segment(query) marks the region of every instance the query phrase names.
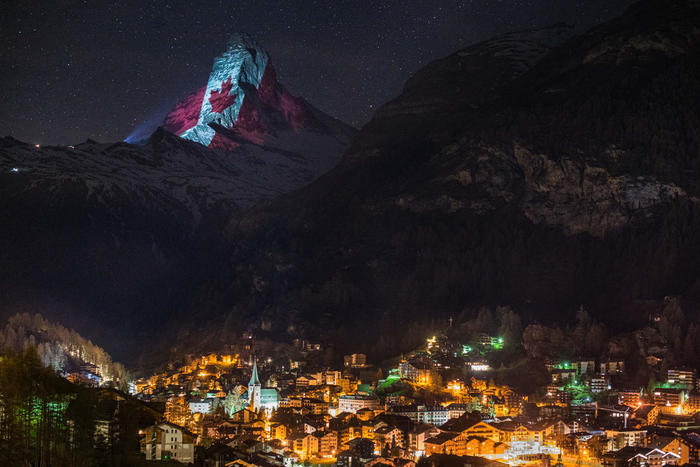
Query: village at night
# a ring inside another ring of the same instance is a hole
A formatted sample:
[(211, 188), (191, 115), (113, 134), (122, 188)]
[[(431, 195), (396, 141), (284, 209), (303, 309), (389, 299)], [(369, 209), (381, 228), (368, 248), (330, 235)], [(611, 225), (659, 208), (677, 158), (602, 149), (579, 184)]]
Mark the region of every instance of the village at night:
[(700, 465), (700, 2), (696, 0), (545, 0), (263, 1), (213, 0), (204, 2), (73, 0), (28, 2), (8, 1), (0, 17), (0, 291), (0, 467), (188, 466), (193, 467), (651, 467)]

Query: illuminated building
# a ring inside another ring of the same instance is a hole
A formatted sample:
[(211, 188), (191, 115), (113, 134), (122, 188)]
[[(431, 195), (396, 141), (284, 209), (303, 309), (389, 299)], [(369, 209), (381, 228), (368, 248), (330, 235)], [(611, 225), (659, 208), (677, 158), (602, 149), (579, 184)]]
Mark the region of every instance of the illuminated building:
[(165, 420), (176, 425), (189, 426), (193, 422), (192, 414), (187, 403), (183, 397), (171, 397), (166, 402), (166, 407), (164, 415)]
[(375, 450), (380, 451), (384, 448), (390, 448), (394, 446), (403, 447), (404, 441), (403, 432), (395, 427), (383, 426), (375, 429), (373, 438), (375, 443)]
[(576, 376), (576, 371), (573, 369), (553, 369), (551, 375), (551, 380), (553, 384), (563, 385), (575, 380)]
[(694, 390), (687, 394), (686, 406), (690, 413), (694, 413), (700, 411), (700, 392)]
[(631, 459), (629, 460), (630, 464), (637, 465), (641, 467), (661, 467), (665, 465), (678, 465), (678, 461), (680, 458), (679, 454), (664, 451), (660, 449), (654, 449), (644, 453), (639, 453)]
[(356, 413), (357, 418), (362, 421), (370, 421), (375, 415), (375, 411), (371, 409), (367, 408), (362, 408), (364, 409), (359, 409)]
[(359, 381), (354, 376), (350, 375), (343, 375), (340, 380), (340, 384), (342, 392), (347, 394), (348, 393), (354, 393), (357, 389)]
[(425, 452), (425, 441), (435, 436), (440, 433), (440, 430), (432, 425), (424, 424), (418, 424), (408, 433), (409, 451), (414, 457), (418, 458), (423, 456)]
[(654, 404), (656, 405), (677, 406), (682, 404), (684, 400), (684, 396), (685, 392), (683, 389), (675, 388), (668, 388), (658, 387), (653, 391), (654, 400)]
[(469, 408), (469, 405), (465, 404), (457, 403), (453, 403), (446, 406), (448, 414), (448, 419), (452, 419), (457, 418), (464, 414)]
[(296, 378), (295, 382), (295, 386), (299, 388), (304, 388), (312, 386), (320, 386), (326, 384), (330, 384), (334, 385), (340, 382), (340, 372), (328, 371), (324, 372), (308, 373)]
[(472, 361), (466, 362), (472, 372), (483, 372), (491, 370), (490, 366), (487, 361), (483, 360), (476, 360)]
[(331, 431), (323, 434), (318, 435), (319, 443), (319, 455), (323, 457), (334, 457), (338, 450), (338, 435), (335, 431)]
[(400, 377), (415, 383), (428, 385), (434, 383), (436, 378), (434, 376), (435, 370), (432, 361), (425, 357), (417, 357), (407, 361), (402, 361), (399, 365), (399, 371)]
[(630, 429), (628, 430), (605, 430), (606, 437), (612, 441), (612, 449), (617, 450), (629, 446), (644, 446), (647, 432), (646, 430), (638, 430)]
[(629, 446), (618, 450), (608, 452), (603, 455), (603, 465), (606, 467), (622, 467), (632, 465), (643, 467), (661, 467), (664, 465), (677, 465), (680, 457), (677, 453), (667, 452), (657, 448), (649, 448), (634, 446)]
[(252, 411), (252, 410), (244, 408), (230, 415), (231, 420), (240, 423), (249, 423), (260, 419), (260, 414)]
[(347, 426), (338, 431), (339, 440), (339, 444), (343, 445), (356, 438), (370, 438), (365, 436), (364, 437), (364, 432), (363, 427), (357, 426)]
[(482, 347), (486, 347), (491, 345), (492, 339), (488, 334), (482, 333), (477, 338), (477, 345), (478, 345)]
[(595, 365), (595, 361), (592, 359), (581, 359), (571, 363), (573, 369), (576, 371), (577, 375), (584, 375), (594, 373), (596, 368)]
[(238, 459), (231, 462), (226, 463), (226, 467), (257, 467), (256, 464), (246, 462), (240, 459)]
[(447, 454), (459, 456), (492, 455), (503, 455), (509, 447), (507, 444), (488, 438), (477, 436), (469, 436), (462, 433), (443, 432), (430, 439), (425, 441), (425, 455), (430, 456), (436, 454)]
[(677, 387), (682, 387), (688, 391), (695, 388), (696, 380), (696, 374), (695, 370), (689, 369), (677, 368), (675, 369), (669, 369), (667, 374), (668, 376), (668, 383)]
[(339, 413), (346, 412), (354, 413), (361, 409), (366, 408), (376, 410), (379, 406), (379, 400), (374, 397), (357, 394), (352, 395), (340, 395), (338, 402), (338, 407)]
[(633, 390), (631, 391), (618, 391), (618, 404), (634, 407), (638, 406), (641, 402), (641, 390)]
[(664, 446), (663, 450), (667, 452), (672, 452), (680, 456), (678, 464), (680, 465), (689, 464), (698, 464), (700, 460), (700, 436), (696, 433), (687, 433), (689, 434), (678, 435), (669, 443)]
[(417, 423), (425, 423), (438, 426), (447, 422), (450, 417), (448, 407), (439, 406), (409, 405), (407, 406), (395, 406), (390, 408), (391, 412), (400, 415), (405, 416)]
[(494, 441), (502, 442), (509, 438), (508, 436), (504, 431), (485, 422), (481, 421), (481, 422), (476, 423), (462, 431), (461, 433), (465, 438), (473, 436), (488, 438)]
[(601, 362), (600, 367), (600, 373), (603, 375), (612, 375), (623, 374), (625, 369), (625, 365), (623, 360), (612, 360), (608, 361)]
[(523, 398), (517, 395), (514, 391), (505, 388), (502, 392), (508, 412), (508, 416), (517, 416), (520, 412), (523, 401)]
[(301, 407), (308, 409), (309, 413), (316, 415), (320, 415), (326, 413), (328, 409), (328, 404), (321, 400), (313, 398), (301, 398)]
[(341, 385), (341, 372), (336, 370), (327, 370), (323, 372), (323, 384), (330, 385)]
[(304, 436), (294, 439), (292, 444), (294, 452), (298, 454), (302, 460), (305, 460), (315, 456), (319, 453), (319, 439), (312, 434), (308, 434)]
[(555, 403), (561, 405), (567, 405), (571, 401), (572, 397), (570, 393), (563, 388), (556, 385), (548, 385), (546, 388), (546, 396), (547, 400)]
[(175, 460), (184, 463), (189, 463), (194, 461), (194, 445), (196, 436), (184, 428), (168, 422), (164, 422), (147, 428), (143, 432), (144, 436), (141, 441), (141, 450), (145, 455), (147, 460)]
[(592, 393), (598, 393), (606, 391), (610, 389), (610, 385), (608, 377), (604, 376), (597, 376), (590, 379), (590, 388)]
[(360, 368), (366, 366), (367, 359), (365, 354), (353, 354), (344, 356), (344, 365), (347, 367), (356, 368)]
[(251, 410), (255, 411), (260, 408), (261, 384), (258, 376), (257, 363), (256, 359), (254, 362), (250, 380), (248, 386), (248, 395), (249, 405)]
[(211, 413), (214, 405), (214, 400), (210, 398), (206, 398), (204, 399), (194, 399), (189, 401), (189, 408), (191, 413), (198, 413), (207, 414)]
[(263, 410), (269, 411), (277, 409), (279, 405), (279, 394), (276, 388), (262, 388), (258, 375), (257, 363), (256, 359), (254, 362), (250, 380), (248, 386), (248, 399), (250, 408), (254, 411)]
[(288, 429), (284, 424), (278, 423), (269, 423), (269, 434), (271, 439), (285, 440), (287, 437)]
[(649, 425), (655, 425), (658, 419), (660, 412), (660, 406), (652, 405), (645, 405), (639, 404), (637, 408), (633, 414), (633, 418), (641, 423)]

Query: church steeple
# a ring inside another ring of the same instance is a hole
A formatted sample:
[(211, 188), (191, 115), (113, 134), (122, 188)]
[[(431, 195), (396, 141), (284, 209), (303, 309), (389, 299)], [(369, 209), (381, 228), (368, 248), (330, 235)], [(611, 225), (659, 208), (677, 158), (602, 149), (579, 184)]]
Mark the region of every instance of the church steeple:
[(258, 377), (257, 362), (255, 358), (254, 361), (251, 378), (249, 382), (249, 386), (253, 386), (254, 385), (259, 386), (260, 382)]
[(257, 366), (257, 362), (255, 358), (254, 361), (251, 377), (248, 388), (248, 393), (249, 405), (250, 409), (254, 411), (258, 410), (260, 406), (261, 392), (261, 384), (259, 380)]

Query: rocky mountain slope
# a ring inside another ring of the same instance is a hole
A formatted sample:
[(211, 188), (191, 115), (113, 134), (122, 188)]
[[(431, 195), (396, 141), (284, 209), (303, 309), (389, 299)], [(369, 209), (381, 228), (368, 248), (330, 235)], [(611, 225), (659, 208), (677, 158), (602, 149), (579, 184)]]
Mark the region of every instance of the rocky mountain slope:
[[(225, 86), (207, 86), (207, 102), (214, 101), (219, 112), (215, 116), (210, 106), (206, 121), (199, 119), (202, 100), (196, 106), (196, 134), (206, 134), (209, 130), (216, 136), (208, 142), (176, 129), (178, 118), (191, 118), (183, 108), (190, 99), (176, 105), (161, 128), (141, 144), (85, 142), (74, 146), (37, 147), (8, 137), (0, 139), (0, 264), (0, 294), (3, 304), (0, 319), (22, 311), (40, 312), (51, 319), (67, 323), (106, 346), (127, 351), (123, 338), (137, 334), (147, 340), (201, 271), (205, 271), (208, 258), (217, 254), (221, 231), (229, 217), (261, 200), (274, 198), (311, 182), (337, 163), (356, 130), (314, 108), (301, 98), (293, 97), (277, 82), (268, 54), (245, 35), (235, 35), (222, 57), (238, 56), (239, 61), (216, 58), (212, 75), (225, 75)], [(265, 79), (256, 88), (248, 86), (250, 76), (257, 74)], [(230, 116), (233, 101), (241, 104), (237, 119)]]
[[(228, 228), (231, 254), (216, 267), (216, 272), (182, 310), (211, 331), (205, 335), (222, 337), (243, 323), (278, 333), (306, 333), (348, 348), (367, 348), (380, 337), (401, 340), (401, 332), (412, 320), (443, 319), (467, 307), (507, 304), (537, 319), (567, 319), (581, 304), (613, 326), (642, 319), (637, 303), (676, 293), (692, 301), (699, 297), (700, 212), (698, 208), (700, 149), (700, 5), (695, 0), (642, 0), (620, 17), (566, 41), (566, 27), (516, 33), (475, 45), (430, 64), (410, 77), (401, 96), (383, 106), (360, 132), (336, 169), (290, 196), (232, 219)], [(206, 305), (208, 316), (195, 312)]]

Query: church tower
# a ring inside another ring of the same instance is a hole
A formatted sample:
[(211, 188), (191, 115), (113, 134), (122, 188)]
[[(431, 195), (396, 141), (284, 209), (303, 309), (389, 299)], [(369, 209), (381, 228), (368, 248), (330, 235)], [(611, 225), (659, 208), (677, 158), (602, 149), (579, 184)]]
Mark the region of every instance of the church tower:
[(260, 408), (261, 392), (261, 384), (259, 380), (257, 368), (257, 362), (255, 358), (254, 361), (251, 378), (249, 382), (248, 388), (248, 392), (249, 406), (250, 410), (256, 411)]

